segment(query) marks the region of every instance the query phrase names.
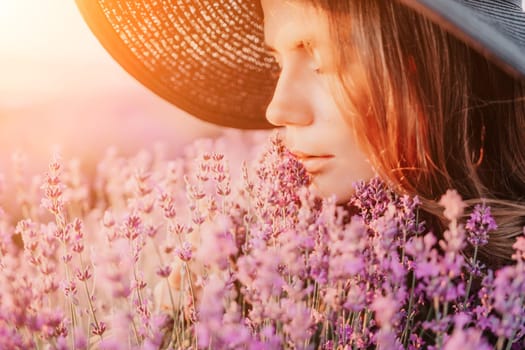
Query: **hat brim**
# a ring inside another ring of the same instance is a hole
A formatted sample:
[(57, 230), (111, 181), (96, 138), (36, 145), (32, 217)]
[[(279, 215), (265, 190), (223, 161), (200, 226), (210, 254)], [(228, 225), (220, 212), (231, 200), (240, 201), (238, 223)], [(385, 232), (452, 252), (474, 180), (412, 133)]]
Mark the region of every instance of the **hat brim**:
[(468, 1), (446, 0), (398, 0), (417, 11), (439, 25), (505, 70), (508, 74), (518, 77), (525, 78), (525, 14), (518, 1), (472, 0)]
[[(212, 1), (202, 1), (210, 6), (196, 10), (195, 0), (159, 1), (156, 9), (147, 6), (148, 1), (92, 0), (76, 0), (77, 7), (91, 30), (110, 55), (130, 74), (151, 91), (186, 112), (200, 119), (217, 125), (242, 129), (266, 129), (274, 127), (265, 120), (266, 107), (270, 101), (276, 84), (278, 67), (263, 45), (262, 15), (255, 10), (255, 2), (247, 2), (246, 8), (233, 10), (230, 18), (223, 17)], [(204, 17), (212, 17), (216, 24), (213, 32), (207, 32), (206, 23), (199, 23), (195, 11), (208, 11)], [(235, 40), (246, 47), (232, 47), (231, 42)], [(170, 4), (169, 9), (163, 8), (162, 4)], [(168, 11), (176, 11), (178, 15), (173, 15)], [(205, 37), (204, 42), (199, 36)]]
[[(278, 68), (272, 58), (265, 50), (261, 14), (257, 7), (258, 1), (232, 2), (237, 4), (230, 17), (220, 11), (216, 1), (158, 1), (162, 4), (155, 9), (145, 1), (101, 0), (76, 0), (77, 5), (86, 22), (104, 47), (123, 68), (149, 89), (172, 104), (202, 120), (218, 125), (243, 129), (264, 129), (273, 127), (265, 120), (265, 110), (272, 97), (276, 82)], [(458, 0), (399, 0), (444, 28), (498, 65), (508, 73), (521, 78), (525, 78), (525, 16), (517, 3), (515, 7), (511, 1), (497, 1), (506, 3), (504, 11), (493, 13), (498, 7), (482, 4), (491, 2), (475, 0), (458, 2)], [(201, 18), (213, 19), (215, 25), (210, 32)], [(200, 17), (194, 16), (198, 11), (203, 12)], [(167, 3), (170, 9), (162, 8)]]

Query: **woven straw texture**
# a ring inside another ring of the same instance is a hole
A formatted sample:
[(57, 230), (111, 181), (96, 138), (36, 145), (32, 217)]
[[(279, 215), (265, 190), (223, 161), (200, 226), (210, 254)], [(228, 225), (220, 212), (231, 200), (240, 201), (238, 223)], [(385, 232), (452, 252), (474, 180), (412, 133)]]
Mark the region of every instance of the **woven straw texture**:
[(124, 68), (148, 88), (178, 107), (199, 118), (216, 124), (241, 128), (270, 128), (264, 117), (265, 109), (271, 98), (275, 85), (278, 68), (273, 59), (264, 49), (263, 40), (262, 15), (255, 2), (246, 2), (226, 0), (216, 1), (173, 0), (141, 1), (89, 0), (77, 2), (88, 23), (105, 47)]
[[(131, 74), (149, 89), (178, 107), (203, 120), (225, 126), (250, 129), (270, 128), (264, 117), (266, 108), (272, 97), (278, 74), (278, 68), (273, 59), (264, 48), (262, 17), (259, 1), (247, 0), (219, 0), (215, 1), (199, 0), (76, 0), (79, 9), (92, 30), (111, 55)], [(525, 76), (525, 16), (520, 6), (520, 0), (399, 0), (437, 22), (485, 55), (498, 63), (511, 74)]]

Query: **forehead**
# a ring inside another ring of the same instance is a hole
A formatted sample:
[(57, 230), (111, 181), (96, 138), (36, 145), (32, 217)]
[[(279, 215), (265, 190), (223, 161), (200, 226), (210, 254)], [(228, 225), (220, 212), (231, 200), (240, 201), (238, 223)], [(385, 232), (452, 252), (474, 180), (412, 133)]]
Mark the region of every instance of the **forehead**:
[(290, 45), (294, 45), (296, 41), (322, 41), (328, 37), (328, 22), (326, 14), (316, 8), (310, 3), (305, 1), (289, 0), (262, 0), (261, 3), (264, 15), (264, 28), (265, 40), (268, 45), (277, 48), (286, 47)]

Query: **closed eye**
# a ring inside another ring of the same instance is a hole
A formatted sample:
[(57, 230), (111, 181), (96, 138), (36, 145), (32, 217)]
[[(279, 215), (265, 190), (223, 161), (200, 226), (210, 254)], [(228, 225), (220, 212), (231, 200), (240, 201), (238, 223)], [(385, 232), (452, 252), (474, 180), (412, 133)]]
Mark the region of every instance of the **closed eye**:
[(302, 41), (300, 45), (300, 48), (302, 48), (307, 52), (314, 62), (315, 64), (313, 68), (314, 72), (317, 74), (322, 74), (322, 71), (318, 65), (319, 64), (319, 60), (317, 56), (318, 56), (314, 51), (312, 43), (309, 41)]
[(275, 63), (279, 66), (279, 70), (283, 69), (282, 68), (281, 63), (279, 57), (278, 51), (274, 48), (271, 46), (267, 44), (265, 44), (265, 47), (269, 55), (270, 56), (274, 59)]
[[(296, 44), (296, 49), (303, 50), (310, 56), (313, 61), (312, 70), (317, 74), (321, 74), (323, 73), (321, 69), (318, 65), (318, 61), (315, 53), (312, 47), (312, 44), (308, 41), (301, 41)], [(272, 71), (272, 75), (276, 78), (279, 77), (282, 70), (282, 64), (280, 60), (280, 56), (277, 50), (271, 46), (265, 43), (265, 47), (268, 53), (274, 60), (278, 67), (278, 69)]]

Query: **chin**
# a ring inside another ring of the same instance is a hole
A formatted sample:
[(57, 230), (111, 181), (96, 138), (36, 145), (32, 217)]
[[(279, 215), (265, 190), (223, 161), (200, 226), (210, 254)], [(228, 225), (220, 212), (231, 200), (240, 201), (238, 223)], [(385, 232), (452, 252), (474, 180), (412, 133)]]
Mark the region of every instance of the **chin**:
[(337, 204), (346, 204), (351, 197), (355, 191), (352, 185), (341, 181), (336, 178), (330, 178), (329, 176), (315, 175), (312, 179), (310, 187), (313, 193), (323, 198), (329, 198), (335, 196)]

